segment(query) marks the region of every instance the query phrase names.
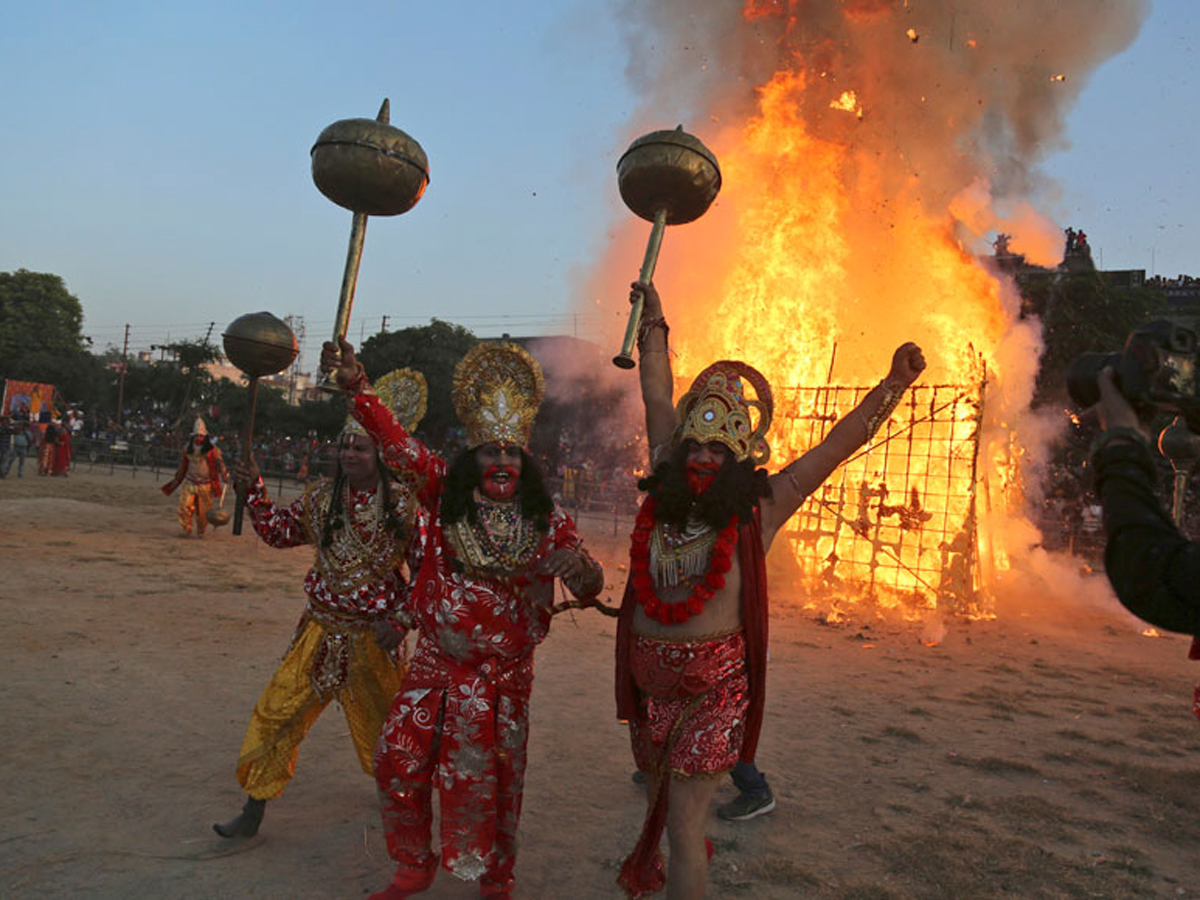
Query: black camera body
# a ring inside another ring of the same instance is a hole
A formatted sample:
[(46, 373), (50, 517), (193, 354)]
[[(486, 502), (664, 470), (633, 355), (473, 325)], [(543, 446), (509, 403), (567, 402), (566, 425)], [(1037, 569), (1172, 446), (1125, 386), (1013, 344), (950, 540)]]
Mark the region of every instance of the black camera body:
[(1198, 344), (1196, 332), (1161, 318), (1137, 328), (1128, 337), (1121, 353), (1084, 353), (1071, 362), (1067, 375), (1067, 389), (1072, 400), (1080, 407), (1090, 407), (1100, 400), (1097, 378), (1102, 370), (1110, 366), (1114, 369), (1114, 385), (1141, 416), (1155, 410), (1171, 410), (1181, 414), (1192, 431), (1200, 433), (1200, 385), (1197, 381)]

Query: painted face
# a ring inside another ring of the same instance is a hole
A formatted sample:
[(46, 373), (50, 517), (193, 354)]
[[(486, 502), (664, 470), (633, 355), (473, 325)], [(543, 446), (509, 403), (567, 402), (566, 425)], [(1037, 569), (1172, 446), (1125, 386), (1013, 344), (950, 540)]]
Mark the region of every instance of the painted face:
[(194, 435), (192, 440), (195, 447), (199, 447), (203, 445), (205, 438), (203, 435)]
[(350, 434), (343, 437), (339, 450), (339, 461), (343, 472), (350, 481), (358, 485), (373, 484), (378, 480), (378, 462), (373, 442), (366, 435)]
[(519, 484), (522, 462), (521, 448), (517, 445), (497, 442), (490, 442), (480, 446), (473, 451), (481, 476), (480, 488), (484, 496), (492, 500), (506, 501), (514, 499)]
[(700, 496), (710, 488), (713, 481), (729, 457), (730, 452), (726, 446), (718, 442), (710, 442), (703, 444), (689, 443), (685, 464), (686, 479), (689, 487), (696, 496)]

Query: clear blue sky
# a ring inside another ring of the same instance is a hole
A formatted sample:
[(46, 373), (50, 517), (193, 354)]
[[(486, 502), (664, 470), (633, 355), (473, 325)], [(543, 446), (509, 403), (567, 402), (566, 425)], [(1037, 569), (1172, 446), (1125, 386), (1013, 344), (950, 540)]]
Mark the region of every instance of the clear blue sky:
[[(220, 331), (236, 316), (259, 309), (306, 317), (310, 353), (332, 327), (351, 215), (322, 197), (311, 182), (308, 151), (321, 128), (339, 118), (373, 117), (384, 95), (391, 98), (392, 122), (419, 140), (430, 157), (432, 184), (419, 205), (405, 216), (370, 220), (351, 330), (352, 340), (377, 329), (385, 313), (391, 327), (422, 323), (434, 315), (467, 325), (482, 334), (572, 331), (587, 337), (595, 322), (571, 319), (582, 275), (606, 244), (608, 230), (622, 211), (613, 173), (638, 103), (624, 75), (628, 59), (614, 4), (600, 0), (454, 4), (395, 2), (332, 4), (243, 2), (45, 2), (7, 5), (0, 34), (0, 272), (22, 268), (59, 273), (84, 304), (86, 330), (98, 348), (120, 343), (125, 322), (132, 324), (132, 348)], [(1135, 45), (1097, 71), (1069, 121), (1071, 148), (1051, 158), (1045, 170), (1061, 184), (1062, 196), (1048, 211), (1060, 224), (1084, 228), (1102, 265), (1200, 274), (1200, 188), (1195, 147), (1200, 119), (1196, 39), (1200, 5), (1196, 0), (1157, 0)]]

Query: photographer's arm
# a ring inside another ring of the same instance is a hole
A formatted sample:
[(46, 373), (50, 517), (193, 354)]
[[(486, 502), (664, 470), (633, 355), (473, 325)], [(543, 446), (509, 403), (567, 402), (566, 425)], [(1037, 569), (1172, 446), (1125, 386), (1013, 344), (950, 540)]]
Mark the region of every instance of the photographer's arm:
[(1176, 527), (1154, 493), (1156, 471), (1150, 448), (1133, 410), (1113, 386), (1111, 372), (1106, 370), (1098, 379), (1101, 395), (1098, 411), (1106, 430), (1098, 441), (1093, 457), (1097, 493), (1101, 500), (1106, 535), (1105, 570), (1120, 602), (1135, 615), (1158, 627), (1183, 634), (1200, 635), (1200, 598), (1195, 590), (1200, 581), (1200, 544), (1186, 540)]

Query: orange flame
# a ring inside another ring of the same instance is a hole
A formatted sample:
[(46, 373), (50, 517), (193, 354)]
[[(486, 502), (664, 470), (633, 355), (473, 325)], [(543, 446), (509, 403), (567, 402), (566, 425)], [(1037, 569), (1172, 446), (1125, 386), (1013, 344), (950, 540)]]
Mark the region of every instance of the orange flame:
[[(684, 316), (672, 315), (680, 379), (689, 379), (715, 358), (742, 357), (763, 371), (777, 391), (776, 423), (771, 432), (774, 468), (807, 451), (814, 433), (786, 420), (806, 412), (788, 404), (788, 388), (816, 387), (831, 383), (862, 387), (835, 412), (841, 417), (888, 370), (893, 350), (907, 339), (921, 343), (931, 361), (926, 383), (969, 387), (954, 398), (950, 424), (932, 425), (918, 438), (960, 459), (923, 458), (901, 471), (883, 455), (863, 460), (810, 502), (790, 527), (798, 554), (806, 546), (814, 561), (799, 564), (811, 594), (814, 578), (847, 603), (867, 593), (879, 604), (916, 610), (934, 608), (949, 590), (947, 571), (986, 550), (990, 567), (1008, 566), (1002, 541), (976, 533), (974, 442), (979, 439), (978, 395), (984, 370), (1002, 372), (1005, 361), (994, 352), (1012, 323), (998, 281), (957, 242), (949, 220), (931, 217), (922, 206), (920, 178), (909, 176), (891, 193), (883, 186), (894, 182), (894, 161), (854, 150), (849, 134), (841, 141), (815, 135), (802, 114), (811, 96), (829, 90), (822, 78), (813, 83), (803, 69), (780, 71), (759, 89), (758, 112), (740, 128), (725, 131), (715, 143), (725, 181), (719, 208), (689, 231), (689, 271), (659, 275), (667, 303), (681, 284), (689, 301)], [(996, 474), (991, 501), (1004, 511), (1020, 505), (1019, 482), (1013, 471), (1017, 448), (1005, 434), (987, 443), (986, 460)], [(981, 588), (978, 573), (957, 571), (954, 592), (960, 600)], [(862, 115), (862, 102), (848, 89), (825, 103), (833, 109)], [(859, 185), (852, 196), (842, 174), (853, 167)], [(944, 529), (923, 543), (915, 538), (922, 527)], [(957, 611), (984, 614), (987, 606), (972, 602)], [(835, 509), (841, 525), (817, 520)], [(878, 560), (894, 571), (882, 577)]]
[[(1073, 2), (1019, 15), (1002, 4), (923, 4), (920, 22), (893, 0), (852, 0), (812, 6), (793, 0), (744, 0), (742, 35), (724, 7), (714, 4), (708, 17), (681, 16), (681, 2), (648, 6), (646, 15), (662, 29), (711, 27), (710, 48), (737, 77), (717, 85), (691, 77), (680, 54), (647, 84), (654, 127), (661, 127), (662, 101), (712, 86), (707, 119), (721, 130), (701, 135), (722, 163), (723, 191), (704, 218), (668, 233), (656, 277), (672, 327), (676, 374), (684, 384), (715, 359), (740, 358), (762, 370), (777, 396), (770, 469), (778, 469), (807, 450), (887, 372), (894, 348), (910, 339), (923, 346), (930, 368), (878, 441), (832, 477), (776, 541), (771, 560), (791, 551), (804, 584), (792, 601), (839, 623), (863, 597), (923, 616), (934, 606), (955, 613), (989, 615), (987, 596), (1016, 558), (1037, 543), (1036, 529), (1025, 519), (1022, 468), (1031, 441), (1046, 443), (1054, 425), (1027, 412), (1041, 343), (1038, 324), (1020, 320), (1016, 289), (978, 258), (984, 236), (999, 230), (1014, 236), (1013, 250), (1042, 265), (1061, 259), (1061, 232), (1026, 202), (1020, 177), (1058, 133), (1063, 105), (1079, 91), (1025, 52), (1034, 38), (1051, 32), (1061, 38), (1056, 61), (1078, 85), (1091, 66), (1135, 35), (1139, 13), (1122, 7), (1083, 17)], [(645, 239), (645, 224), (631, 221), (612, 247), (631, 274)], [(752, 109), (734, 82), (756, 86)], [(963, 609), (962, 598), (973, 591), (984, 599)]]

